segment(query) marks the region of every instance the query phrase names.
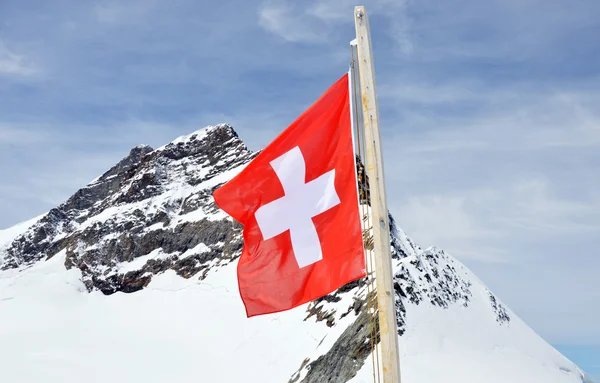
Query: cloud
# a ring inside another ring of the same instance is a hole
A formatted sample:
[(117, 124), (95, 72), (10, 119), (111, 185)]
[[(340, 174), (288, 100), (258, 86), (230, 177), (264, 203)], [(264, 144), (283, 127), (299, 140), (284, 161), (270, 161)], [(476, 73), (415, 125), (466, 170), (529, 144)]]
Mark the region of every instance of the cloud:
[(495, 185), (493, 188), (487, 185), (482, 188), (458, 192), (450, 188), (445, 191), (443, 187), (433, 188), (438, 194), (432, 194), (413, 196), (402, 204), (392, 203), (392, 209), (398, 213), (398, 223), (423, 246), (441, 246), (461, 259), (482, 262), (516, 262), (524, 259), (522, 255), (506, 247), (506, 240), (510, 238), (543, 238), (561, 236), (592, 236), (600, 231), (600, 199), (593, 197), (587, 200), (571, 196), (561, 197), (555, 195), (548, 180), (541, 178), (528, 178), (521, 180), (516, 180), (511, 184)]
[(0, 75), (26, 77), (34, 75), (39, 72), (27, 58), (8, 49), (4, 43), (0, 40)]
[[(381, 103), (396, 105), (399, 118), (395, 121), (386, 120), (382, 125), (389, 136), (383, 148), (394, 163), (391, 169), (400, 169), (387, 176), (389, 188), (405, 202), (399, 209), (401, 216), (407, 208), (415, 216), (419, 206), (424, 209), (441, 204), (440, 209), (455, 207), (443, 214), (460, 217), (468, 212), (470, 218), (455, 222), (448, 218), (450, 230), (466, 230), (470, 227), (500, 230), (507, 236), (515, 235), (514, 230), (540, 234), (565, 233), (590, 235), (600, 228), (600, 201), (594, 191), (600, 189), (600, 179), (589, 177), (600, 164), (600, 158), (596, 153), (599, 143), (600, 116), (594, 106), (598, 95), (583, 86), (578, 91), (570, 90), (565, 98), (564, 92), (523, 91), (532, 84), (522, 84), (485, 91), (476, 83), (468, 81), (443, 84), (439, 88), (431, 84), (408, 83), (399, 91), (384, 87)], [(418, 240), (424, 232), (423, 240), (430, 244), (448, 241), (430, 215), (430, 222), (423, 222), (413, 229)], [(460, 241), (462, 234), (456, 236), (455, 242)], [(406, 226), (410, 227), (415, 222), (407, 221)], [(489, 245), (493, 239), (484, 237)], [(476, 231), (471, 237), (481, 236)]]
[(36, 132), (21, 130), (9, 125), (0, 123), (0, 145), (15, 145), (33, 143), (40, 142), (44, 142), (48, 137), (48, 133), (41, 131), (34, 131)]
[[(258, 14), (258, 24), (267, 31), (290, 43), (303, 43), (324, 44), (332, 46), (338, 42), (343, 32), (350, 32), (344, 37), (348, 43), (352, 38), (354, 30), (354, 11), (355, 3), (347, 0), (341, 0), (325, 2), (317, 1), (304, 1), (300, 3), (287, 0), (268, 0), (262, 2)], [(405, 54), (412, 52), (412, 44), (408, 27), (409, 21), (406, 12), (407, 4), (405, 0), (381, 0), (377, 1), (366, 1), (362, 3), (366, 8), (372, 23), (375, 27), (381, 19), (391, 27), (385, 33), (401, 50)], [(380, 30), (376, 26), (375, 30)]]
[[(494, 221), (522, 231), (543, 233), (545, 235), (557, 235), (573, 233), (580, 234), (591, 234), (600, 232), (600, 198), (592, 197), (588, 200), (578, 197), (574, 198), (571, 196), (562, 198), (557, 196), (547, 179), (539, 178), (529, 178), (509, 187), (508, 193), (501, 196), (501, 198), (510, 201), (509, 209), (503, 209)], [(502, 201), (488, 201), (495, 202), (498, 207)], [(500, 197), (496, 194), (495, 198)]]
[[(408, 125), (421, 127), (425, 125), (427, 134), (458, 134), (462, 140), (467, 137), (495, 135), (512, 139), (511, 135), (518, 135), (528, 140), (523, 143), (540, 148), (548, 146), (596, 145), (600, 136), (600, 115), (596, 107), (600, 101), (600, 96), (596, 90), (600, 83), (600, 76), (573, 81), (568, 84), (551, 87), (544, 85), (539, 86), (533, 80), (511, 81), (491, 87), (473, 76), (437, 81), (430, 79), (424, 80), (401, 76), (395, 76), (391, 81), (378, 85), (378, 95), (388, 109), (392, 104)], [(443, 119), (439, 124), (431, 124), (432, 119)], [(522, 126), (527, 126), (527, 131), (523, 132)]]
[(499, 232), (489, 228), (482, 227), (468, 211), (466, 197), (458, 196), (427, 195), (410, 197), (405, 203), (394, 209), (398, 214), (398, 222), (413, 238), (418, 239), (421, 246), (427, 247), (435, 245), (441, 247), (454, 254), (460, 254), (461, 259), (470, 259), (489, 262), (508, 262), (506, 255), (502, 249), (492, 248), (484, 244), (499, 236)]
[[(311, 19), (304, 17), (296, 17), (298, 12), (303, 15), (302, 10), (294, 9), (291, 3), (281, 2), (277, 3), (273, 2), (269, 2), (262, 5), (259, 11), (259, 25), (268, 31), (277, 35), (289, 42), (308, 42), (312, 43), (321, 42), (326, 42), (326, 35), (318, 32), (311, 23)], [(296, 8), (305, 8), (297, 6), (297, 4)]]
[(140, 1), (135, 0), (126, 3), (114, 1), (94, 5), (93, 12), (98, 22), (112, 25), (129, 25), (145, 21), (147, 18), (157, 5), (157, 1), (152, 0)]

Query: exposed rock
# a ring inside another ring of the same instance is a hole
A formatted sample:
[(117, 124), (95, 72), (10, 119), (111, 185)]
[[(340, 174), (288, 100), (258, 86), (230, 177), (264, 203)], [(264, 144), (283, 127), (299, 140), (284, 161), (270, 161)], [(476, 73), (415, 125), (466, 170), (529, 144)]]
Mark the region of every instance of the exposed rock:
[[(314, 361), (309, 363), (304, 362), (300, 369), (307, 369), (306, 376), (299, 382), (304, 383), (342, 383), (346, 382), (354, 377), (363, 365), (366, 359), (372, 351), (372, 347), (379, 342), (379, 331), (378, 324), (373, 315), (368, 313), (363, 304), (360, 309), (355, 321), (348, 327), (336, 341), (329, 352), (321, 356)], [(300, 377), (299, 372), (294, 375)]]
[[(186, 279), (200, 274), (200, 278), (204, 277), (210, 263), (224, 264), (236, 258), (242, 245), (241, 226), (226, 217), (214, 219), (219, 210), (211, 197), (215, 184), (210, 181), (216, 176), (235, 169), (251, 160), (255, 155), (248, 151), (231, 126), (223, 124), (193, 133), (156, 150), (144, 145), (133, 148), (127, 156), (96, 180), (78, 191), (64, 203), (54, 209), (22, 235), (16, 238), (6, 251), (3, 269), (14, 268), (31, 263), (43, 258), (51, 258), (62, 250), (66, 251), (65, 267), (77, 267), (82, 271), (83, 281), (89, 289), (98, 289), (106, 294), (138, 291), (149, 283), (153, 275), (172, 269)], [(132, 270), (121, 272), (121, 266), (133, 263)], [(138, 262), (144, 256), (147, 260)]]
[(497, 322), (501, 324), (510, 322), (510, 317), (508, 314), (506, 309), (502, 304), (498, 302), (495, 296), (489, 291), (488, 292), (489, 296), (492, 307), (497, 316), (496, 318)]

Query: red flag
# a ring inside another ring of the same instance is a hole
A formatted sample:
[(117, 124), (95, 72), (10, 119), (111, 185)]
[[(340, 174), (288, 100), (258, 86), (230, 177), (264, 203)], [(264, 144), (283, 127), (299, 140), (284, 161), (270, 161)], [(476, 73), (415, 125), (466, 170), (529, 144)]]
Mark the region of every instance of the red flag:
[(218, 206), (243, 225), (244, 245), (237, 269), (239, 289), (248, 317), (288, 310), (330, 293), (347, 283), (365, 276), (365, 263), (358, 201), (357, 182), (350, 116), (348, 73), (334, 84), (234, 178), (214, 192), (214, 199)]

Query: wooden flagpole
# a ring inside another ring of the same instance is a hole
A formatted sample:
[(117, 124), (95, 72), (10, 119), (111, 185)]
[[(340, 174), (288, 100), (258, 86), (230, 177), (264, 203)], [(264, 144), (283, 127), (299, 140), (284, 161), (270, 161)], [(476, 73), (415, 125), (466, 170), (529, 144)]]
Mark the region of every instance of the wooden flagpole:
[(358, 70), (360, 82), (366, 153), (366, 168), (369, 180), (375, 259), (375, 273), (380, 334), (382, 375), (384, 383), (401, 383), (400, 366), (393, 280), (391, 256), (390, 234), (380, 134), (378, 120), (378, 113), (375, 84), (374, 68), (368, 18), (365, 6), (356, 6), (354, 12), (357, 44)]

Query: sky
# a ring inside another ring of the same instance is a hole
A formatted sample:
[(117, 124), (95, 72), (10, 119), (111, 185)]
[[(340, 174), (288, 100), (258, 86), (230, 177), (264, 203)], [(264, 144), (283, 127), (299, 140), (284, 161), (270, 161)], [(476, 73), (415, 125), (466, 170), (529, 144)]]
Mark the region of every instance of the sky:
[[(364, 2), (370, 18), (389, 208), (399, 224), (421, 247), (438, 246), (457, 257), (478, 275), (492, 291), (538, 333), (600, 382), (600, 253), (600, 51), (598, 47), (600, 3), (595, 0), (448, 0), (382, 0)], [(230, 123), (253, 151), (265, 146), (348, 69), (350, 54), (349, 41), (354, 38), (353, 6), (360, 4), (343, 0), (325, 2), (280, 0), (200, 2), (192, 0), (79, 1), (75, 0), (0, 1), (0, 204), (0, 229), (46, 212), (112, 166), (139, 143), (157, 147), (199, 128), (223, 122)]]

